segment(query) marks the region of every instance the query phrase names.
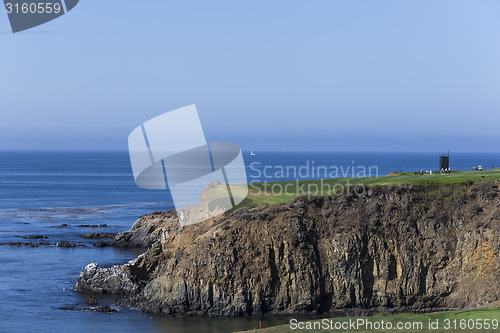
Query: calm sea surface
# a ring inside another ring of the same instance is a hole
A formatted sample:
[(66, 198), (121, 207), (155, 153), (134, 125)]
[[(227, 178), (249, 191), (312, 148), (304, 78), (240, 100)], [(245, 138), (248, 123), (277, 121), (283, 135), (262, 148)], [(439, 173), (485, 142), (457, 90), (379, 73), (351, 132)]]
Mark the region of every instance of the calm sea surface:
[[(129, 229), (139, 216), (154, 211), (174, 208), (168, 191), (143, 190), (137, 187), (134, 182), (127, 152), (0, 152), (0, 242), (40, 242), (22, 238), (31, 235), (47, 235), (49, 244), (65, 240), (86, 246), (67, 248), (45, 246), (36, 248), (0, 246), (0, 332), (52, 332), (60, 329), (70, 332), (106, 331), (135, 332), (227, 332), (258, 328), (260, 319), (264, 327), (289, 322), (287, 317), (243, 318), (163, 318), (142, 313), (125, 306), (114, 306), (120, 311), (110, 314), (86, 311), (66, 311), (57, 309), (62, 306), (84, 307), (86, 297), (71, 290), (82, 267), (95, 260), (102, 266), (126, 262), (139, 254), (140, 250), (91, 247), (92, 241), (83, 239), (79, 235), (90, 232), (119, 232)], [(390, 153), (258, 152), (252, 157), (247, 151), (244, 155), (248, 181), (266, 181), (302, 178), (323, 178), (327, 176), (352, 176), (353, 168), (355, 177), (365, 170), (381, 176), (396, 171), (438, 170), (439, 153)], [(453, 170), (469, 170), (478, 165), (488, 168), (500, 165), (500, 153), (451, 153), (451, 166)], [(113, 302), (113, 296), (99, 301), (101, 305)], [(103, 225), (108, 227), (84, 228), (79, 225)]]

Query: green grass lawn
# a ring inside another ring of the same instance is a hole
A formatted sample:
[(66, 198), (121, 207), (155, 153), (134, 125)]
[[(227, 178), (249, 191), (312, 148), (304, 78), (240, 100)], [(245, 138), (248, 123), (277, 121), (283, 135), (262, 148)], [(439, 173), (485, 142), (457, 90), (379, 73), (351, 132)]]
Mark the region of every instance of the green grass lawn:
[[(305, 329), (301, 330), (289, 324), (249, 331), (248, 332), (278, 333), (303, 331), (306, 332), (325, 332), (329, 331), (336, 332), (438, 332), (442, 333), (446, 332), (450, 333), (463, 332), (500, 332), (500, 307), (484, 308), (456, 311), (447, 311), (424, 314), (403, 314), (391, 315), (379, 314), (372, 317), (347, 317), (326, 319), (328, 327), (333, 327), (333, 330), (323, 329), (319, 326), (315, 329), (311, 326), (314, 329)], [(349, 322), (350, 318), (353, 321), (360, 320), (372, 322), (372, 329), (367, 329), (365, 323), (356, 329), (335, 329), (335, 323)], [(437, 323), (438, 323), (437, 329), (431, 328), (429, 323)], [(315, 322), (321, 323), (323, 319), (318, 319), (310, 321), (311, 325)], [(384, 321), (384, 328), (376, 329), (376, 322), (381, 326)], [(490, 328), (486, 330), (486, 323), (489, 323)], [(401, 329), (397, 329), (397, 324), (402, 325)], [(390, 327), (388, 323), (392, 324), (392, 329), (387, 329)], [(478, 329), (480, 323), (483, 329)], [(306, 325), (305, 320), (302, 324)]]
[(273, 204), (288, 201), (300, 195), (312, 193), (315, 194), (331, 194), (342, 190), (347, 185), (363, 185), (368, 186), (398, 184), (431, 185), (462, 183), (468, 181), (480, 181), (500, 179), (500, 169), (491, 169), (484, 171), (459, 171), (446, 174), (421, 175), (417, 173), (398, 173), (394, 176), (389, 176), (358, 178), (344, 178), (324, 179), (254, 183), (249, 184), (249, 192), (247, 197), (239, 206), (255, 207), (264, 204)]

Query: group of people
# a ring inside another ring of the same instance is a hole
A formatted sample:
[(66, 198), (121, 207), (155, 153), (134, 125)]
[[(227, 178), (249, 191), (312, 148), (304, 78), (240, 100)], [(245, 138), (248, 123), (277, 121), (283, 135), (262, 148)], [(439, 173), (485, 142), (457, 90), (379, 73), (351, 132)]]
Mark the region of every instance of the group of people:
[[(427, 170), (424, 172), (422, 168), (420, 171), (420, 175), (427, 174), (433, 175), (433, 171), (431, 170)], [(451, 169), (449, 168), (442, 168), (440, 172), (441, 174), (448, 173), (448, 174), (451, 173)]]
[(451, 173), (451, 169), (449, 168), (442, 168), (440, 172), (442, 174), (447, 173)]

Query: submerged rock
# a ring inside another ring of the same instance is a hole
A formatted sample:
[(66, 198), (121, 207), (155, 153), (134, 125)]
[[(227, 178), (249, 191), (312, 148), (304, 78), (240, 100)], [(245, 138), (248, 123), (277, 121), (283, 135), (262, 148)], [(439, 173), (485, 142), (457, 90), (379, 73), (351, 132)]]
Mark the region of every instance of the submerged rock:
[(41, 239), (48, 238), (48, 236), (42, 235), (30, 235), (26, 236), (16, 236), (24, 239)]
[(51, 226), (51, 228), (61, 228), (66, 227), (69, 225), (65, 223), (62, 224), (58, 226)]
[(25, 246), (32, 247), (37, 247), (40, 245), (38, 244), (27, 242), (22, 242), (18, 241), (16, 242), (8, 242), (0, 243), (0, 245), (3, 245), (15, 247)]
[(91, 293), (121, 293), (121, 301), (149, 312), (164, 315), (238, 315), (308, 313), (364, 313), (376, 311), (422, 311), (479, 306), (500, 300), (500, 194), (496, 181), (448, 186), (428, 187), (395, 185), (374, 187), (361, 194), (349, 193), (333, 196), (299, 197), (289, 202), (250, 209), (240, 208), (228, 216), (180, 228), (173, 212), (159, 213), (141, 217), (130, 231), (116, 235), (122, 244), (151, 245), (147, 252), (124, 265), (101, 269), (94, 262), (83, 269), (75, 285), (75, 290)]
[(57, 245), (55, 246), (60, 247), (66, 247), (64, 248), (76, 247), (77, 245), (73, 243), (69, 243), (71, 242), (64, 240), (57, 243)]
[(86, 299), (86, 303), (89, 305), (97, 305), (98, 303), (98, 301), (95, 295), (91, 295)]
[(98, 241), (93, 244), (94, 247), (105, 247), (110, 246), (110, 242), (106, 241)]
[(112, 308), (108, 305), (104, 305), (106, 306), (101, 306), (94, 308), (92, 308), (92, 311), (108, 313), (116, 312), (117, 310), (113, 308)]
[[(18, 241), (16, 242), (12, 242), (0, 243), (0, 245), (5, 245), (9, 246), (18, 247), (24, 246), (31, 247), (48, 246), (63, 247), (70, 248), (75, 247), (86, 246), (82, 244), (77, 244), (71, 243), (68, 241), (61, 241), (58, 243), (50, 243), (46, 241), (41, 241), (37, 243), (26, 242), (22, 242)], [(35, 239), (39, 239), (37, 238), (32, 238)]]
[(116, 312), (117, 310), (113, 308), (108, 305), (104, 305), (106, 306), (90, 307), (71, 307), (65, 306), (59, 307), (60, 310), (75, 311), (91, 311), (109, 313)]
[(88, 228), (105, 228), (109, 227), (109, 226), (105, 224), (97, 225), (79, 224), (81, 225), (77, 225), (77, 227)]
[(10, 242), (0, 243), (0, 245), (5, 245), (15, 247), (19, 247), (24, 246), (31, 247), (48, 246), (52, 246), (57, 244), (51, 244), (46, 241), (42, 241), (37, 243), (24, 242), (20, 242), (18, 241), (16, 242)]
[(110, 233), (96, 232), (92, 232), (94, 233), (90, 233), (84, 234), (80, 236), (81, 238), (90, 239), (113, 239), (116, 235), (116, 233)]

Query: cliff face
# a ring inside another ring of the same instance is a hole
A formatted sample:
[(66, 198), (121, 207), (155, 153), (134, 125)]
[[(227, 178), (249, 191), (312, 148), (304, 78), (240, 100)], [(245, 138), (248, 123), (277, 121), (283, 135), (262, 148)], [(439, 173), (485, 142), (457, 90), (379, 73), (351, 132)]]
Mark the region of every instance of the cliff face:
[(230, 215), (180, 229), (172, 212), (142, 217), (131, 230), (115, 237), (116, 243), (124, 237), (148, 239), (154, 234), (157, 240), (145, 254), (127, 264), (110, 268), (96, 268), (93, 263), (83, 270), (75, 286), (77, 291), (121, 293), (123, 301), (146, 311), (166, 315), (244, 315), (268, 313), (283, 313), (356, 311), (393, 310), (427, 311), (438, 308), (461, 308), (486, 304), (500, 299), (500, 201), (499, 190), (493, 181), (444, 187), (428, 188), (401, 186), (372, 187), (363, 195), (350, 194), (326, 197), (300, 197), (288, 203), (251, 209), (241, 208)]

